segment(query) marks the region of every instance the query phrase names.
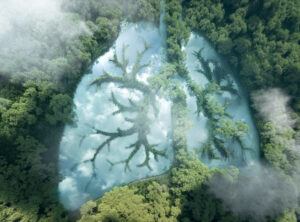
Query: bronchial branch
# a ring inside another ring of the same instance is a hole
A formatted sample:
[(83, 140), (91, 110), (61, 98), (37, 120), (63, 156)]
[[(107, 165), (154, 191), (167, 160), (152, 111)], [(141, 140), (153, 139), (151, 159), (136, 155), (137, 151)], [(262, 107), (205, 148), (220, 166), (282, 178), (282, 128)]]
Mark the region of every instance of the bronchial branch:
[[(226, 91), (233, 95), (239, 96), (238, 91), (234, 86), (232, 81), (218, 63), (212, 60), (207, 60), (202, 57), (202, 49), (197, 52), (193, 53), (201, 65), (202, 69), (197, 70), (206, 77), (209, 82), (203, 88), (197, 84), (188, 76), (186, 80), (190, 90), (196, 98), (197, 108), (197, 114), (203, 113), (203, 114), (207, 119), (207, 127), (209, 131), (208, 141), (202, 146), (201, 155), (209, 157), (209, 159), (216, 159), (221, 158), (228, 159), (235, 155), (232, 150), (228, 149), (228, 141), (238, 144), (243, 154), (243, 158), (245, 158), (244, 154), (245, 150), (251, 150), (244, 145), (243, 138), (248, 130), (247, 124), (242, 121), (234, 121), (226, 110), (229, 102), (227, 99), (222, 105), (215, 97), (215, 95)], [(215, 68), (212, 70), (209, 63), (214, 63)], [(226, 82), (226, 85), (222, 84), (222, 80)]]
[[(158, 114), (157, 101), (155, 93), (148, 85), (137, 80), (137, 76), (142, 70), (148, 66), (148, 64), (142, 64), (143, 57), (149, 48), (147, 43), (142, 51), (137, 53), (136, 60), (131, 69), (128, 68), (129, 62), (126, 58), (126, 46), (123, 47), (121, 58), (120, 61), (115, 53), (111, 62), (122, 71), (121, 75), (114, 75), (104, 71), (102, 75), (91, 83), (90, 86), (96, 86), (100, 89), (104, 84), (111, 83), (117, 84), (119, 88), (124, 88), (141, 92), (142, 98), (138, 101), (134, 101), (128, 97), (128, 104), (124, 104), (118, 100), (116, 96), (112, 91), (110, 101), (117, 107), (116, 111), (112, 112), (112, 116), (123, 114), (124, 120), (131, 125), (128, 129), (122, 129), (118, 128), (117, 130), (110, 132), (92, 126), (93, 133), (84, 137), (86, 138), (93, 135), (98, 135), (105, 138), (103, 142), (95, 149), (92, 157), (74, 165), (73, 170), (75, 170), (80, 165), (89, 163), (92, 165), (93, 173), (91, 180), (97, 176), (96, 161), (102, 150), (106, 147), (110, 149), (110, 145), (115, 140), (136, 135), (137, 139), (136, 141), (123, 149), (127, 150), (128, 156), (122, 160), (115, 162), (108, 159), (107, 162), (113, 167), (119, 164), (124, 164), (124, 170), (126, 171), (130, 170), (130, 164), (135, 156), (142, 150), (144, 151), (144, 160), (136, 166), (139, 167), (146, 167), (150, 170), (152, 170), (150, 162), (152, 155), (157, 162), (161, 156), (162, 157), (167, 158), (166, 151), (158, 149), (159, 144), (151, 144), (148, 139), (148, 135), (150, 132), (151, 120), (148, 113), (153, 110), (155, 116)], [(126, 113), (133, 114), (134, 117), (125, 117)], [(87, 186), (90, 184), (90, 181)]]

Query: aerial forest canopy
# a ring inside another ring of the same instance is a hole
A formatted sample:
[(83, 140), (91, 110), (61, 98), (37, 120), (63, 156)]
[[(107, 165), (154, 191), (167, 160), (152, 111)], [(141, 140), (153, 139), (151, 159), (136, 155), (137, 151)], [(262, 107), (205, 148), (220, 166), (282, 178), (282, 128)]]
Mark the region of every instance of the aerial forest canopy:
[(148, 222), (173, 221), (194, 222), (198, 221), (243, 222), (254, 221), (295, 222), (300, 220), (300, 17), (300, 1), (296, 0), (46, 0), (14, 1), (0, 1), (0, 221), (8, 222), (57, 221), (109, 221)]

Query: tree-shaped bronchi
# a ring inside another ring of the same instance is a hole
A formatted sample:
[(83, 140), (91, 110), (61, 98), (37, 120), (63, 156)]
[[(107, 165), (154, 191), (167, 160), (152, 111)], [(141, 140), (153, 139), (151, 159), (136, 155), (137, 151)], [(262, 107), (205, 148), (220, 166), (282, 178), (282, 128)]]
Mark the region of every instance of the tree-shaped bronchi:
[[(202, 49), (194, 54), (202, 68), (198, 70), (199, 75), (204, 75), (208, 81), (207, 85), (202, 86), (198, 84), (187, 74), (179, 84), (176, 78), (176, 68), (172, 69), (171, 65), (166, 65), (157, 73), (145, 81), (141, 81), (139, 75), (150, 65), (143, 62), (143, 57), (151, 47), (145, 43), (143, 49), (135, 55), (135, 60), (132, 65), (126, 57), (127, 45), (123, 46), (119, 57), (115, 51), (110, 62), (120, 73), (110, 73), (104, 70), (102, 75), (91, 82), (89, 87), (96, 87), (97, 90), (101, 90), (104, 86), (112, 83), (123, 89), (131, 90), (137, 92), (141, 95), (137, 101), (128, 97), (126, 102), (118, 99), (114, 92), (110, 92), (110, 102), (117, 110), (112, 110), (111, 115), (114, 116), (121, 114), (129, 125), (127, 128), (118, 128), (114, 131), (108, 131), (91, 124), (92, 133), (87, 135), (83, 136), (82, 141), (91, 136), (98, 135), (106, 138), (93, 151), (92, 156), (73, 166), (73, 170), (84, 164), (91, 164), (93, 171), (92, 179), (97, 177), (98, 170), (96, 166), (96, 161), (104, 148), (110, 149), (111, 143), (120, 139), (135, 135), (136, 140), (132, 143), (123, 147), (119, 145), (115, 148), (113, 152), (119, 152), (115, 149), (125, 149), (131, 151), (119, 161), (106, 160), (112, 169), (115, 165), (123, 164), (125, 172), (130, 171), (133, 160), (141, 150), (144, 152), (144, 159), (135, 166), (140, 167), (145, 167), (152, 171), (151, 158), (157, 161), (164, 158), (168, 158), (167, 147), (162, 147), (155, 143), (151, 143), (149, 139), (150, 127), (159, 112), (158, 102), (159, 98), (158, 94), (162, 94), (173, 102), (172, 113), (177, 112), (184, 116), (186, 112), (182, 112), (177, 108), (185, 109), (185, 107), (180, 108), (174, 98), (180, 98), (185, 100), (185, 96), (178, 96), (183, 93), (182, 87), (186, 85), (190, 94), (196, 98), (197, 111), (195, 115), (203, 114), (207, 119), (206, 127), (208, 132), (208, 140), (203, 144), (199, 144), (199, 153), (201, 158), (216, 159), (227, 159), (234, 158), (236, 149), (232, 149), (232, 144), (237, 144), (242, 153), (250, 149), (245, 145), (243, 139), (249, 129), (245, 122), (238, 120), (234, 120), (227, 111), (227, 107), (231, 101), (225, 99), (223, 103), (218, 99), (225, 91), (236, 97), (240, 96), (237, 88), (218, 62), (211, 60), (205, 60), (202, 56)], [(180, 137), (183, 138), (186, 136), (186, 131), (182, 130)], [(214, 69), (212, 69), (210, 63), (214, 63)], [(176, 154), (175, 145), (172, 152)], [(173, 137), (179, 135), (174, 132)], [(177, 138), (171, 138), (175, 141)], [(150, 117), (154, 115), (154, 119)], [(174, 129), (170, 129), (172, 133)]]
[[(136, 135), (136, 141), (133, 143), (125, 147), (118, 147), (118, 149), (129, 149), (131, 150), (128, 156), (124, 157), (124, 159), (116, 162), (107, 159), (107, 162), (113, 167), (118, 164), (124, 164), (124, 168), (125, 172), (132, 169), (130, 167), (133, 159), (140, 150), (144, 151), (145, 157), (143, 161), (136, 166), (141, 167), (146, 167), (150, 170), (152, 170), (150, 162), (150, 155), (152, 155), (156, 161), (159, 161), (159, 157), (167, 158), (166, 148), (158, 148), (158, 144), (153, 144), (149, 141), (148, 136), (150, 132), (150, 127), (153, 120), (152, 116), (157, 116), (159, 112), (158, 103), (159, 98), (148, 83), (138, 80), (138, 75), (150, 65), (142, 62), (145, 54), (151, 47), (145, 43), (143, 50), (137, 53), (135, 61), (130, 67), (129, 61), (126, 57), (127, 46), (123, 46), (121, 56), (118, 56), (116, 51), (110, 62), (121, 71), (117, 74), (108, 72), (104, 70), (102, 75), (90, 83), (90, 87), (96, 86), (97, 90), (100, 90), (106, 84), (114, 83), (120, 88), (124, 88), (141, 93), (139, 100), (135, 101), (128, 97), (126, 104), (118, 100), (114, 92), (111, 92), (110, 102), (118, 109), (111, 112), (113, 116), (121, 114), (124, 116), (124, 121), (130, 124), (130, 128), (123, 129), (119, 128), (115, 131), (109, 132), (104, 129), (96, 128), (95, 126), (91, 126), (93, 133), (85, 136), (82, 138), (82, 142), (88, 137), (95, 135), (100, 135), (106, 138), (94, 151), (93, 156), (77, 164), (72, 168), (74, 169), (83, 164), (91, 164), (93, 169), (93, 177), (97, 177), (96, 161), (101, 152), (105, 148), (110, 148), (111, 143), (116, 140), (134, 135)], [(118, 152), (116, 149), (114, 152)]]

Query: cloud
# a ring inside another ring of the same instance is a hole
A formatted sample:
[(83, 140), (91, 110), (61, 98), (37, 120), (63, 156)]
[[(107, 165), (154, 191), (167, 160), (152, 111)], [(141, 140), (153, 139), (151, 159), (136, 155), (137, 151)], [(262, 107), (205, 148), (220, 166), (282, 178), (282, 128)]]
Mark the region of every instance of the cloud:
[[(297, 158), (297, 152), (299, 155), (299, 143), (300, 145), (299, 133), (295, 132), (294, 127), (296, 122), (293, 116), (292, 110), (288, 106), (290, 98), (279, 89), (262, 90), (252, 94), (252, 98), (254, 107), (263, 120), (267, 122), (271, 122), (275, 128), (275, 137), (278, 143), (288, 152), (293, 152), (295, 159), (295, 168), (293, 174), (288, 176), (279, 171), (258, 163), (241, 169), (236, 181), (227, 174), (221, 176), (217, 174), (210, 182), (210, 189), (218, 198), (222, 199), (225, 205), (234, 213), (242, 217), (250, 217), (256, 221), (265, 221), (267, 216), (274, 217), (282, 213), (287, 209), (294, 209), (299, 207), (300, 189), (300, 162)], [(292, 132), (296, 137), (287, 137), (285, 132)]]
[(290, 97), (281, 90), (277, 88), (273, 88), (266, 90), (261, 90), (253, 94), (252, 96), (254, 107), (258, 112), (261, 117), (266, 121), (271, 122), (275, 127), (278, 135), (284, 134), (284, 133), (289, 131), (294, 133), (295, 137), (288, 140), (280, 135), (277, 139), (283, 144), (285, 144), (285, 149), (295, 152), (300, 154), (300, 132), (295, 132), (293, 128), (294, 128), (296, 120), (291, 109), (289, 106)]
[(215, 176), (210, 182), (210, 189), (218, 198), (222, 199), (227, 207), (235, 214), (244, 217), (250, 217), (256, 221), (265, 221), (267, 215), (272, 217), (277, 216), (285, 210), (288, 209), (295, 209), (298, 205), (299, 187), (296, 181), (270, 168), (258, 165), (252, 166), (241, 169), (237, 181), (233, 182), (226, 177), (222, 176)]
[[(66, 53), (66, 45), (72, 40), (85, 33), (88, 33), (88, 30), (83, 22), (78, 20), (74, 19), (74, 15), (64, 13), (61, 9), (62, 0), (11, 0), (7, 1), (0, 1), (0, 75), (4, 75), (15, 76), (30, 71), (34, 68), (48, 72), (45, 67), (49, 67), (49, 61), (58, 60), (61, 64)], [(36, 75), (41, 75), (41, 72), (36, 71)], [(56, 72), (51, 74), (59, 74), (61, 70)]]
[(254, 107), (265, 120), (274, 123), (277, 127), (282, 128), (293, 127), (294, 123), (295, 125), (295, 121), (291, 116), (291, 111), (288, 106), (289, 100), (290, 102), (290, 97), (283, 93), (282, 90), (275, 88), (267, 90), (261, 90), (255, 93), (253, 93), (252, 98), (254, 103)]

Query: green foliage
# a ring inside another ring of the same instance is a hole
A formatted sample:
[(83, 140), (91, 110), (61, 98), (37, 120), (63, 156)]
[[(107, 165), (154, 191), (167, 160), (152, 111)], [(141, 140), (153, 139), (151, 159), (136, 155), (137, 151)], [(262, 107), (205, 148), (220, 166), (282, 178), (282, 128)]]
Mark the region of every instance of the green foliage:
[(206, 184), (214, 172), (210, 170), (196, 158), (184, 152), (180, 152), (177, 156), (177, 164), (167, 176), (169, 176), (169, 182), (165, 184), (158, 183), (153, 179), (132, 184), (128, 187), (115, 188), (110, 192), (106, 193), (103, 197), (98, 200), (87, 202), (81, 209), (81, 217), (80, 222), (89, 221), (140, 221), (167, 222), (186, 221), (184, 222), (201, 221), (207, 222), (214, 221), (224, 221), (233, 222), (238, 220), (225, 210), (221, 203), (210, 193)]
[(166, 10), (165, 21), (167, 28), (167, 59), (169, 63), (175, 65), (178, 73), (183, 76), (187, 74), (185, 67), (183, 62), (185, 57), (182, 51), (182, 44), (188, 39), (189, 35), (189, 31), (185, 23), (182, 19), (182, 7), (179, 0), (165, 0)]
[(0, 126), (3, 128), (0, 131), (0, 135), (4, 135), (8, 138), (16, 137), (18, 133), (29, 133), (33, 130), (35, 125), (43, 123), (48, 122), (53, 125), (62, 124), (68, 122), (72, 116), (72, 99), (66, 94), (56, 94), (55, 88), (52, 83), (43, 82), (37, 85), (29, 81), (24, 87), (24, 91), (23, 95), (19, 97), (16, 101), (12, 102), (10, 101), (11, 105), (2, 111)]
[(0, 96), (0, 112), (1, 110), (5, 110), (11, 105), (11, 101), (9, 99), (1, 98)]
[[(132, 9), (128, 9), (125, 13), (127, 12), (131, 12), (130, 16), (132, 21), (134, 22), (147, 21), (153, 22), (157, 24), (158, 24), (159, 20), (160, 10), (160, 0), (131, 0), (130, 4), (132, 5)], [(128, 4), (127, 1), (125, 1), (125, 4)]]
[(177, 221), (177, 217), (180, 212), (179, 208), (175, 206), (172, 206), (172, 197), (170, 193), (169, 188), (165, 185), (161, 185), (155, 182), (151, 182), (147, 185), (145, 193), (144, 191), (145, 200), (150, 204), (150, 212), (152, 216), (153, 214), (154, 220), (156, 222), (175, 222)]
[(248, 131), (248, 126), (245, 122), (241, 121), (236, 121), (236, 122), (233, 120), (228, 118), (224, 118), (219, 121), (219, 125), (216, 131), (220, 134), (227, 138), (240, 137), (244, 136)]
[(174, 98), (178, 97), (179, 95), (176, 96), (177, 93), (175, 92), (176, 84), (173, 83), (172, 78), (175, 77), (176, 73), (176, 68), (174, 65), (170, 64), (166, 64), (162, 69), (158, 75), (155, 75), (153, 76), (148, 80), (152, 88), (159, 93), (171, 99)]
[(52, 125), (56, 125), (59, 123), (68, 123), (72, 121), (72, 102), (72, 98), (69, 96), (65, 94), (55, 94), (51, 99), (49, 105), (48, 112), (46, 115), (46, 121), (47, 121)]
[(172, 111), (172, 122), (174, 130), (173, 133), (173, 147), (175, 155), (177, 155), (177, 153), (187, 149), (186, 133), (189, 127), (189, 123), (187, 119), (187, 113), (188, 113), (186, 101), (186, 96), (184, 91), (177, 85), (175, 85), (175, 86), (172, 90), (172, 94), (171, 92), (173, 102)]
[(186, 95), (178, 83), (177, 84), (174, 80), (177, 74), (178, 65), (175, 61), (175, 63), (169, 63), (164, 66), (159, 74), (160, 75), (153, 76), (149, 81), (154, 90), (158, 93), (162, 94), (168, 98), (173, 101), (172, 110), (172, 117), (173, 125), (174, 133), (173, 131), (174, 148), (175, 154), (180, 151), (187, 149), (186, 142), (186, 136), (185, 132), (189, 129), (189, 123), (187, 119), (187, 112)]
[(216, 98), (210, 95), (205, 95), (205, 109), (207, 109), (207, 112), (209, 116), (223, 116), (225, 113), (225, 107), (220, 104), (216, 99)]
[(145, 203), (145, 199), (142, 195), (136, 194), (136, 189), (132, 189), (128, 187), (123, 187), (119, 188), (115, 188), (110, 192), (105, 194), (101, 200), (97, 203), (93, 202), (89, 202), (81, 209), (82, 218), (78, 221), (83, 222), (87, 222), (100, 221), (107, 222), (111, 221), (118, 222), (126, 222), (130, 221), (135, 222), (151, 222), (155, 221), (153, 216), (149, 211), (149, 204)]
[(286, 211), (285, 213), (276, 220), (276, 222), (297, 222), (297, 219), (294, 211)]
[[(41, 154), (47, 149), (35, 139), (28, 136), (27, 137), (19, 136), (14, 143), (15, 152), (11, 150), (12, 154), (11, 159), (8, 159), (9, 155), (6, 159), (1, 158), (0, 165), (1, 169), (0, 180), (0, 213), (0, 221), (22, 221), (26, 222), (37, 221), (64, 221), (65, 216), (61, 207), (57, 204), (55, 196), (56, 190), (55, 184), (59, 181), (58, 180), (53, 168), (50, 164), (43, 164), (42, 161)], [(45, 212), (42, 215), (41, 212)]]
[(223, 207), (222, 203), (213, 196), (210, 192), (208, 188), (207, 183), (211, 177), (215, 173), (197, 159), (196, 158), (185, 153), (178, 154), (178, 160), (179, 164), (172, 169), (170, 179), (170, 189), (174, 198), (174, 204), (181, 207), (181, 213), (178, 218), (178, 221), (190, 222), (195, 221), (201, 221), (205, 222), (216, 221), (224, 221), (233, 222), (238, 220), (234, 217)]
[(195, 189), (202, 184), (207, 181), (207, 180), (210, 176), (210, 172), (207, 166), (206, 166), (197, 159), (194, 157), (190, 156), (184, 152), (181, 152), (181, 153), (177, 155), (178, 166), (174, 167), (171, 171), (171, 175), (170, 184), (172, 192), (177, 196), (179, 196), (186, 192), (193, 191), (191, 190)]
[(80, 222), (99, 221), (131, 221), (168, 222), (176, 222), (180, 211), (180, 209), (172, 204), (172, 198), (168, 186), (160, 184), (156, 182), (151, 181), (149, 182), (145, 182), (137, 186), (135, 185), (128, 187), (124, 187), (116, 188), (106, 194), (100, 199), (96, 201), (89, 201), (80, 209), (81, 217)]
[(65, 0), (64, 5), (64, 9), (77, 13), (86, 20), (96, 21), (98, 17), (104, 17), (110, 19), (118, 19), (125, 18), (133, 22), (145, 21), (158, 23), (159, 18), (160, 0), (109, 0), (111, 1), (103, 0), (88, 0), (84, 1), (80, 0)]
[(266, 122), (262, 127), (261, 137), (262, 149), (266, 159), (271, 165), (279, 169), (284, 170), (288, 174), (292, 173), (295, 167), (296, 155), (290, 151), (290, 143), (294, 136), (294, 131), (291, 129), (278, 129), (275, 125), (270, 122)]

